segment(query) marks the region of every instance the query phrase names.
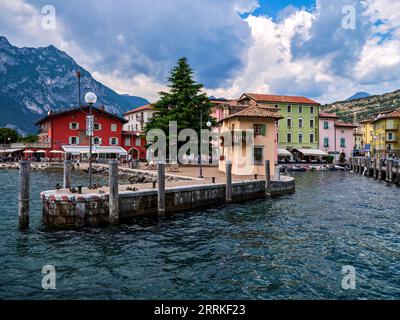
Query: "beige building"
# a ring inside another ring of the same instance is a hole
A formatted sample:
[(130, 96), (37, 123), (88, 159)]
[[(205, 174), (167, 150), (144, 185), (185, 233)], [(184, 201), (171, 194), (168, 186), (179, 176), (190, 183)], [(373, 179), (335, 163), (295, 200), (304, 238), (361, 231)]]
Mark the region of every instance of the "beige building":
[(154, 115), (157, 112), (152, 104), (148, 104), (148, 105), (143, 106), (129, 111), (124, 114), (124, 118), (129, 122), (125, 124), (123, 128), (124, 131), (133, 132), (143, 132), (144, 130), (145, 125)]
[[(221, 120), (221, 136), (220, 153), (219, 170), (225, 172), (226, 170), (226, 160), (232, 161), (232, 174), (237, 175), (265, 175), (265, 161), (270, 160), (270, 174), (274, 176), (274, 169), (277, 158), (277, 152), (278, 148), (277, 141), (277, 135), (278, 121), (281, 117), (276, 109), (252, 106), (244, 109), (243, 110), (228, 116)], [(245, 130), (254, 130), (254, 136), (252, 137), (247, 135)], [(250, 140), (254, 141), (253, 145)]]

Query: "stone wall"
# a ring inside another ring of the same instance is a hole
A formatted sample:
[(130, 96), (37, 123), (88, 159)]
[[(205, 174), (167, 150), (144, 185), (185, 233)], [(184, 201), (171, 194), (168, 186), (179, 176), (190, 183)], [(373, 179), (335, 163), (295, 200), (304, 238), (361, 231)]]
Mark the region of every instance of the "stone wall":
[[(72, 228), (78, 228), (86, 226), (96, 226), (108, 224), (109, 204), (109, 194), (95, 194), (73, 195), (59, 194), (55, 191), (47, 191), (41, 193), (43, 204), (43, 221), (45, 225)], [(170, 188), (166, 190), (166, 213), (170, 214), (202, 208), (208, 208), (220, 205), (225, 203), (225, 184), (208, 184), (206, 185), (195, 185)], [(157, 189), (148, 190), (123, 192), (119, 193), (120, 222), (129, 222), (138, 217), (157, 215), (158, 200)], [(265, 181), (261, 180), (250, 180), (252, 181), (233, 182), (233, 202), (241, 202), (265, 197)], [(295, 192), (295, 182), (293, 178), (283, 176), (281, 181), (272, 181), (272, 196), (288, 194)]]

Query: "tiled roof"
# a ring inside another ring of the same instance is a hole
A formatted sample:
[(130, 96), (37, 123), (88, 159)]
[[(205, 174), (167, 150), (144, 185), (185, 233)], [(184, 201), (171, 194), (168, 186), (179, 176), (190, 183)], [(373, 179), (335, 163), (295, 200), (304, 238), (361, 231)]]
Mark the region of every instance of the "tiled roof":
[(269, 118), (277, 120), (282, 119), (283, 119), (277, 111), (278, 110), (273, 110), (270, 108), (261, 108), (252, 106), (244, 109), (243, 110), (228, 116), (221, 120), (221, 121), (232, 118), (237, 117), (254, 117)]
[(330, 113), (332, 114), (321, 112), (319, 114), (320, 119), (321, 118), (337, 118), (339, 117), (335, 114), (337, 113)]
[(359, 126), (351, 123), (348, 123), (336, 122), (335, 125), (337, 127), (345, 127), (356, 128)]
[(244, 95), (249, 97), (255, 100), (255, 101), (268, 102), (286, 103), (301, 104), (308, 104), (319, 105), (319, 103), (315, 101), (305, 97), (297, 96), (289, 96), (273, 95), (261, 94), (249, 93), (245, 93)]
[(382, 119), (399, 118), (400, 116), (400, 112), (399, 110), (395, 110), (389, 113), (384, 113), (384, 115), (380, 116), (378, 115), (373, 122), (375, 122)]
[(123, 114), (126, 115), (142, 111), (150, 110), (154, 110), (154, 105), (152, 104), (149, 104), (142, 106), (131, 110)]

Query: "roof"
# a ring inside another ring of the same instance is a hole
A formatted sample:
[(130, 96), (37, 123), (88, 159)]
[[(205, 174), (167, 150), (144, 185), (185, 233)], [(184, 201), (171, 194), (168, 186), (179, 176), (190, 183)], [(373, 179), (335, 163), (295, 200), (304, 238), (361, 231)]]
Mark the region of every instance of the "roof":
[(126, 112), (126, 113), (123, 114), (126, 115), (138, 112), (149, 110), (154, 110), (154, 105), (152, 104), (148, 104), (143, 106), (142, 106), (131, 110)]
[[(92, 153), (99, 154), (116, 154), (125, 155), (128, 153), (122, 147), (118, 146), (93, 146), (92, 149)], [(67, 153), (76, 154), (86, 154), (90, 153), (90, 148), (91, 147), (87, 146), (64, 145), (62, 146), (63, 150)]]
[(222, 119), (221, 121), (236, 117), (251, 117), (264, 118), (268, 118), (276, 120), (283, 119), (277, 111), (279, 110), (274, 109), (262, 108), (251, 106), (253, 107), (248, 107), (238, 112), (228, 116)]
[(288, 150), (284, 149), (278, 149), (278, 155), (281, 156), (292, 156), (292, 152), (291, 154)]
[(240, 100), (245, 96), (246, 96), (258, 102), (271, 102), (284, 103), (303, 104), (320, 105), (319, 103), (315, 101), (305, 97), (297, 96), (292, 96), (272, 95), (262, 94), (248, 93), (244, 93), (240, 99)]
[(335, 125), (337, 127), (342, 127), (357, 128), (358, 126), (358, 125), (350, 123), (348, 123), (336, 122)]
[(337, 118), (339, 117), (335, 114), (337, 113), (330, 113), (320, 112), (319, 115), (320, 118)]
[(400, 111), (398, 110), (396, 110), (389, 113), (383, 113), (383, 115), (381, 116), (378, 115), (372, 122), (373, 123), (383, 119), (398, 118), (400, 117)]
[[(83, 112), (81, 111), (88, 113), (89, 111), (89, 106), (84, 106), (80, 107), (75, 107), (70, 109), (54, 112), (38, 120), (35, 124), (37, 126), (53, 118), (63, 116), (70, 113), (77, 112)], [(106, 111), (100, 108), (94, 107), (92, 107), (92, 110), (107, 117), (109, 117), (117, 119), (121, 122), (126, 123), (129, 122), (125, 119), (115, 114)]]

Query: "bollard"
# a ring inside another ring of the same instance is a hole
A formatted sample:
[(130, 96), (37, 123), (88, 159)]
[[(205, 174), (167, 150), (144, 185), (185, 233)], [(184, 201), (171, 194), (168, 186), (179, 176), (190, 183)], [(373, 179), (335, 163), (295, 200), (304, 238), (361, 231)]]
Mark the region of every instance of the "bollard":
[(157, 184), (157, 182), (156, 181), (152, 181), (152, 185), (153, 189), (155, 189)]
[(375, 157), (373, 160), (373, 177), (376, 178), (377, 178), (377, 160)]
[(265, 186), (266, 197), (271, 197), (271, 183), (270, 166), (270, 161), (268, 160), (266, 160), (265, 165), (265, 171), (266, 175)]
[(228, 160), (227, 162), (226, 160), (226, 201), (227, 203), (231, 203), (232, 201), (232, 162)]
[(281, 168), (280, 166), (276, 166), (275, 169), (275, 173), (274, 178), (275, 176), (275, 181), (279, 181), (281, 180), (280, 175), (281, 177)]
[(256, 181), (257, 179), (258, 181), (258, 174), (255, 174), (254, 176)]
[(110, 188), (109, 197), (109, 222), (112, 224), (117, 224), (119, 221), (119, 204), (118, 181), (118, 161), (112, 160), (109, 163), (109, 190)]
[(396, 184), (400, 184), (400, 166), (398, 163), (396, 166)]
[(70, 189), (71, 187), (71, 178), (72, 168), (72, 164), (71, 160), (65, 160), (64, 163), (64, 167), (63, 184), (63, 189)]
[(29, 208), (30, 186), (30, 161), (20, 161), (19, 163), (20, 167), (19, 172), (19, 191), (18, 212), (19, 224), (20, 228), (29, 228)]
[(382, 161), (380, 158), (378, 161), (378, 179), (381, 180), (382, 178)]
[(158, 162), (157, 166), (158, 178), (158, 215), (160, 216), (164, 216), (166, 211), (165, 198), (165, 163)]
[(351, 158), (349, 159), (350, 167), (350, 171), (354, 171), (353, 168), (353, 158)]
[(370, 177), (371, 165), (371, 159), (367, 158), (367, 172), (366, 176), (369, 177)]
[(216, 177), (212, 177), (212, 183), (215, 184), (216, 182)]
[(387, 160), (387, 174), (386, 181), (391, 182), (393, 181), (393, 160)]

